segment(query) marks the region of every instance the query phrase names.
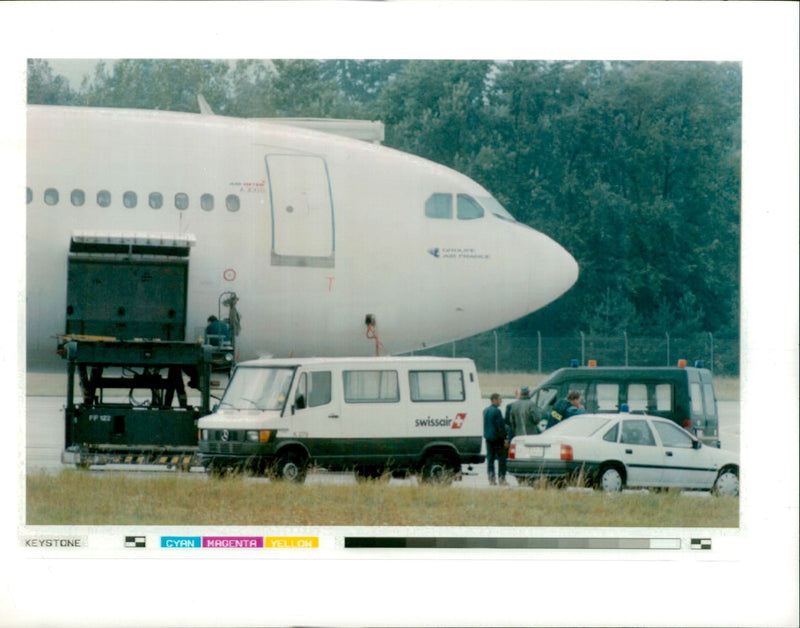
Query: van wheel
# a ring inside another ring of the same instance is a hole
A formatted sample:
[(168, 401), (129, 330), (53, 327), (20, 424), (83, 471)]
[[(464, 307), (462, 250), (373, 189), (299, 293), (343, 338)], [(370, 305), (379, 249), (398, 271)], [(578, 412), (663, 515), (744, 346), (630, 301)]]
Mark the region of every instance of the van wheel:
[(274, 466), (274, 477), (279, 480), (296, 483), (303, 483), (305, 479), (307, 471), (307, 459), (302, 455), (293, 451), (289, 451), (279, 455)]
[(445, 485), (449, 485), (455, 478), (459, 470), (455, 463), (449, 458), (442, 454), (435, 454), (427, 458), (422, 468), (422, 481), (427, 483)]
[(622, 471), (615, 466), (607, 466), (600, 469), (595, 486), (595, 488), (603, 490), (605, 492), (620, 492), (624, 485), (624, 475)]

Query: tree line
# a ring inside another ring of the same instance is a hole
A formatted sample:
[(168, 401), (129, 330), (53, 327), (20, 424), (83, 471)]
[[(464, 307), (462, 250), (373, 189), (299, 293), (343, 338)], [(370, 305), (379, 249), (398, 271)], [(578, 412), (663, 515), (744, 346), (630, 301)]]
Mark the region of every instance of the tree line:
[(28, 103), (198, 111), (197, 94), (201, 92), (217, 114), (246, 117), (324, 117), (381, 120), (386, 128), (385, 144), (450, 166), (483, 184), (515, 217), (560, 242), (579, 262), (580, 276), (575, 286), (555, 303), (508, 326), (508, 331), (566, 334), (584, 331), (590, 334), (685, 335), (703, 331), (730, 338), (739, 337), (739, 296), (741, 151), (741, 65), (736, 63), (678, 62), (375, 60), (243, 60), (234, 62), (207, 60), (121, 60), (98, 63), (93, 74), (75, 88), (43, 60), (28, 61)]

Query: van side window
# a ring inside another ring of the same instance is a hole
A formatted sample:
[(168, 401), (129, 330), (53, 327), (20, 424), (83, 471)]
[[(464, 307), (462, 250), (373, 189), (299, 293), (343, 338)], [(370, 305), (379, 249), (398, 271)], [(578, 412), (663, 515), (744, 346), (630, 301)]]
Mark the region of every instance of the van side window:
[(672, 384), (666, 383), (661, 384), (657, 384), (655, 388), (656, 406), (656, 411), (661, 412), (671, 412), (673, 409), (673, 388)]
[(615, 383), (597, 383), (596, 388), (597, 412), (617, 412), (619, 401), (619, 384)]
[(558, 400), (558, 388), (543, 388), (532, 395), (532, 399), (536, 407), (542, 412), (549, 412), (550, 407)]
[(315, 407), (328, 404), (331, 400), (331, 371), (322, 372), (302, 373), (299, 380), (295, 395), (295, 406), (298, 410), (306, 408)]
[(308, 390), (308, 407), (315, 407), (327, 404), (331, 402), (331, 385), (332, 379), (330, 370), (323, 372), (314, 372), (310, 374), (310, 378)]
[(297, 388), (296, 388), (294, 404), (296, 409), (299, 410), (306, 408), (307, 392), (307, 377), (306, 373), (302, 373), (298, 382)]
[(704, 415), (703, 408), (703, 400), (701, 387), (699, 382), (692, 382), (690, 385), (691, 409), (692, 416), (698, 416), (702, 417)]
[(409, 381), (412, 401), (417, 402), (446, 401), (464, 401), (465, 395), (462, 371), (409, 371)]
[(716, 415), (716, 403), (714, 393), (713, 385), (709, 383), (705, 383), (703, 386), (705, 401), (706, 416), (712, 416)]
[(394, 371), (382, 370), (364, 370), (362, 371), (343, 371), (343, 378), (345, 403), (382, 403), (399, 402), (398, 372)]
[(648, 408), (648, 393), (646, 384), (635, 383), (631, 383), (628, 385), (627, 400), (630, 412), (647, 412)]

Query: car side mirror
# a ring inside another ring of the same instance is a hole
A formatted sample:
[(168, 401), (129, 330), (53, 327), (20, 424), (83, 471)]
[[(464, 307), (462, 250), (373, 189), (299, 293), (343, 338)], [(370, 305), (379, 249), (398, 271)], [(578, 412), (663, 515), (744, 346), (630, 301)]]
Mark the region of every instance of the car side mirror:
[(698, 450), (702, 447), (702, 443), (698, 440), (694, 440), (693, 443), (693, 448), (697, 450)]

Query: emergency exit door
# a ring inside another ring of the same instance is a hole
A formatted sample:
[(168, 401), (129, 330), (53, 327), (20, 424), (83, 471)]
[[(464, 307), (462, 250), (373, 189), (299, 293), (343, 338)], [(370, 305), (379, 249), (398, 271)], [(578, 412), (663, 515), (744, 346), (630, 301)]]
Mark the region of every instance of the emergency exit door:
[(271, 206), (272, 228), (272, 265), (330, 267), (334, 265), (334, 216), (330, 183), (326, 164), (323, 158), (317, 156), (297, 155), (267, 155), (266, 162)]

